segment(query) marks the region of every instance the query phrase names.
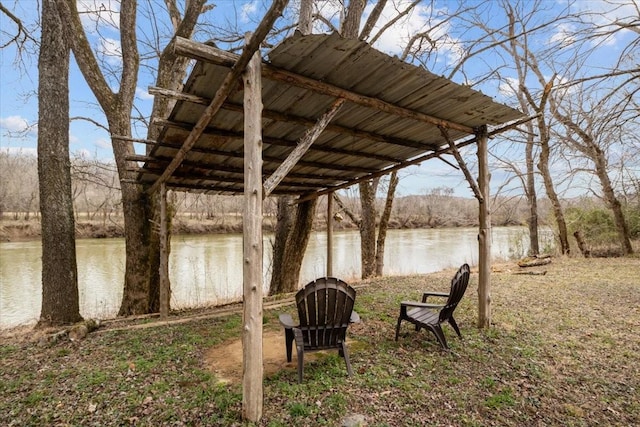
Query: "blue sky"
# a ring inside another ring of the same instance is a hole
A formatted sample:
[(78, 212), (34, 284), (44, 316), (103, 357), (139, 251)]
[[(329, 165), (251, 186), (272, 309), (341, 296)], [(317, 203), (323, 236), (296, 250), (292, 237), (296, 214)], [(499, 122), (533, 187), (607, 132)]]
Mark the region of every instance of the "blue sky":
[[(0, 50), (0, 149), (35, 154), (37, 137), (37, 54), (19, 56), (15, 46), (12, 44)], [(462, 57), (463, 38), (472, 39), (473, 33), (462, 34), (438, 17), (456, 5), (450, 1), (441, 1), (434, 10), (427, 1), (387, 32), (374, 45), (379, 49), (398, 56), (410, 35), (425, 30), (428, 24), (433, 29), (430, 35), (438, 41), (438, 54), (430, 57), (427, 65), (434, 72), (443, 74)], [(411, 167), (401, 173), (403, 177), (399, 190), (400, 194), (427, 193), (430, 188), (444, 186), (456, 188), (456, 195), (472, 196), (461, 174), (443, 162), (432, 160), (419, 167)], [(70, 133), (71, 151), (74, 155), (108, 160), (113, 158), (108, 132), (85, 120), (72, 120)], [(228, 21), (250, 29), (261, 19), (264, 9), (264, 2), (223, 0), (213, 2), (216, 6), (208, 21), (211, 25), (222, 27)], [(108, 25), (116, 20), (119, 2), (103, 0), (116, 14), (104, 14), (100, 25), (87, 19), (86, 27), (100, 28), (100, 33), (90, 32), (92, 42), (108, 64), (115, 67), (119, 66), (117, 25)], [(71, 117), (89, 117), (99, 123), (106, 122), (72, 58), (70, 83)], [(595, 13), (593, 19), (608, 22), (635, 15), (630, 0), (581, 0), (572, 7)], [(624, 32), (604, 42), (601, 55), (592, 57), (593, 73), (597, 74), (610, 64), (616, 50), (620, 50), (634, 35), (630, 32)], [(21, 0), (2, 3), (31, 28), (35, 28), (39, 3), (35, 0)], [(151, 74), (140, 74), (136, 106), (148, 119), (152, 102), (146, 88), (154, 82)], [(454, 76), (454, 81), (461, 83), (476, 71), (478, 75), (492, 66), (492, 57), (482, 57), (475, 65), (471, 60), (464, 73)], [(509, 89), (494, 82), (483, 85), (480, 89), (500, 102), (509, 102)], [(317, 2), (321, 14), (335, 22), (339, 14), (335, 0)], [(0, 46), (5, 44), (15, 28), (7, 17), (0, 13)], [(385, 23), (411, 1), (405, 0), (390, 1), (380, 23)], [(547, 37), (565, 37), (570, 28), (565, 24), (558, 24)], [(541, 3), (550, 11), (566, 5), (566, 1), (547, 0)], [(141, 32), (149, 32), (151, 28), (142, 16), (137, 19)], [(495, 170), (492, 177), (495, 187), (504, 179), (503, 172)], [(92, 8), (92, 0), (79, 1), (79, 7)], [(146, 131), (140, 128), (136, 137), (144, 138)], [(146, 6), (146, 1), (139, 0), (139, 7)], [(621, 7), (612, 7), (617, 3), (629, 3)], [(291, 17), (295, 11), (291, 8), (286, 17)], [(478, 2), (466, 2), (466, 6), (472, 6)], [(491, 9), (485, 9), (483, 13), (492, 14)], [(373, 5), (368, 4), (367, 14)], [(202, 32), (198, 37), (207, 38)], [(144, 148), (137, 147), (141, 154)], [(293, 0), (289, 7), (296, 4)], [(159, 8), (164, 2), (158, 2)]]

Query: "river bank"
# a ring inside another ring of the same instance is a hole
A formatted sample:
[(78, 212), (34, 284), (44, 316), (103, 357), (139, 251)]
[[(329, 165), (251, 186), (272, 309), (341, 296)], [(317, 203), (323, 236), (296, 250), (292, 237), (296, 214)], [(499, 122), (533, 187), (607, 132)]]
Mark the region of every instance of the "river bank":
[[(356, 309), (363, 321), (349, 328), (348, 341), (354, 375), (347, 377), (343, 359), (331, 351), (314, 360), (305, 359), (304, 384), (297, 384), (296, 361), (287, 364), (283, 344), (271, 349), (270, 336), (283, 336), (278, 314), (294, 310), (292, 306), (264, 309), (265, 366), (263, 419), (256, 426), (339, 426), (349, 414), (360, 414), (368, 425), (404, 426), (409, 425), (499, 425), (510, 427), (529, 425), (598, 425), (627, 426), (640, 424), (640, 407), (635, 396), (640, 388), (640, 283), (640, 258), (593, 259), (558, 258), (548, 265), (546, 275), (520, 275), (514, 262), (492, 272), (492, 324), (489, 329), (477, 330), (477, 271), (473, 270), (469, 287), (455, 315), (463, 337), (460, 341), (448, 325), (442, 326), (452, 351), (442, 352), (432, 334), (403, 325), (398, 342), (394, 338), (399, 301), (419, 298), (423, 290), (446, 291), (453, 269), (431, 274), (383, 278), (353, 283), (357, 288)], [(232, 311), (218, 317), (213, 309), (209, 312), (173, 313), (169, 323), (140, 318), (127, 325), (111, 321), (79, 341), (62, 340), (43, 344), (32, 334), (0, 340), (0, 425), (126, 425), (147, 426), (192, 425), (242, 425), (242, 384), (225, 363), (241, 366), (234, 352), (242, 336), (241, 313)], [(606, 315), (603, 304), (614, 304), (623, 317)], [(271, 370), (271, 358), (280, 365)]]
[[(243, 239), (241, 233), (217, 234), (173, 235), (172, 240), (169, 268), (172, 296), (172, 307), (177, 308), (216, 304), (242, 299), (242, 273)], [(384, 272), (389, 275), (401, 275), (432, 272), (466, 262), (473, 264), (478, 260), (477, 228), (468, 228), (391, 230), (387, 233)], [(76, 254), (81, 312), (84, 316), (103, 319), (116, 314), (121, 302), (126, 259), (124, 239), (76, 239)], [(18, 324), (36, 322), (40, 313), (42, 276), (42, 249), (40, 240), (0, 243), (0, 307), (3, 307), (0, 328)], [(360, 238), (357, 230), (336, 231), (333, 236), (333, 274), (347, 281), (360, 276)], [(300, 282), (304, 283), (324, 275), (326, 270), (327, 242), (326, 231), (311, 233), (300, 272)], [(492, 253), (496, 259), (506, 259), (521, 255), (525, 235), (521, 227), (495, 228), (493, 234)], [(270, 284), (271, 244), (274, 234), (264, 234), (263, 280), (266, 285)]]
[[(241, 219), (229, 218), (225, 220), (195, 220), (186, 218), (174, 221), (173, 228), (173, 234), (217, 234), (242, 232), (242, 224)], [(0, 242), (23, 241), (41, 239), (41, 226), (39, 218), (27, 220), (10, 220), (6, 219), (0, 220)], [(108, 221), (90, 220), (76, 221), (76, 238), (119, 238), (124, 237), (124, 225), (122, 219)], [(265, 221), (265, 229), (269, 230), (273, 228), (270, 221)]]
[[(188, 215), (184, 215), (174, 218), (172, 225), (172, 235), (179, 235), (218, 234), (242, 233), (242, 218), (238, 215), (230, 215), (223, 217), (203, 218), (195, 218)], [(76, 221), (76, 238), (119, 238), (124, 237), (124, 227), (122, 218), (118, 217), (107, 220), (83, 219)], [(41, 239), (41, 225), (38, 217), (27, 220), (21, 219), (9, 219), (5, 218), (0, 220), (0, 242), (23, 241)], [(426, 218), (412, 216), (401, 221), (397, 219), (391, 219), (388, 226), (390, 230), (401, 229), (444, 228), (444, 225), (435, 226)], [(337, 231), (358, 229), (353, 223), (345, 220), (334, 221), (333, 228)], [(265, 215), (263, 222), (263, 231), (272, 233), (275, 229), (276, 217)], [(314, 220), (313, 231), (322, 231), (326, 229), (325, 217), (318, 217)], [(464, 222), (446, 226), (447, 228), (454, 227), (471, 227), (478, 225), (472, 222)], [(509, 226), (518, 224), (510, 223), (501, 225)]]

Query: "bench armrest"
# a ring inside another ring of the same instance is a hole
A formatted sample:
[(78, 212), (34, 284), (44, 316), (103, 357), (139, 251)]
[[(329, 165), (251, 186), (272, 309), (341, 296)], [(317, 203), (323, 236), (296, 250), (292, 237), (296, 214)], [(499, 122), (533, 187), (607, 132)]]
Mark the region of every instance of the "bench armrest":
[(422, 297), (422, 301), (424, 304), (429, 296), (442, 297), (448, 298), (450, 294), (449, 293), (439, 292), (425, 292)]
[(430, 308), (436, 309), (444, 307), (444, 304), (435, 304), (423, 303), (415, 301), (402, 301), (400, 306), (409, 307)]
[(355, 311), (352, 311), (349, 322), (352, 323), (359, 323), (361, 319), (360, 318), (359, 314)]
[(280, 324), (286, 329), (291, 329), (296, 327), (297, 326), (294, 322), (293, 319), (290, 314), (280, 314), (279, 317)]

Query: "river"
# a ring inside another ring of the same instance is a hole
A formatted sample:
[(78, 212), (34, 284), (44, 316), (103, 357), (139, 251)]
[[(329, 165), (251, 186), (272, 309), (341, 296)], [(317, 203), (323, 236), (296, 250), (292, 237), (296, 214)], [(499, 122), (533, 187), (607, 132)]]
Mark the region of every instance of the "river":
[[(175, 309), (217, 304), (240, 300), (242, 296), (242, 236), (238, 234), (202, 235), (173, 236), (169, 266), (172, 288), (171, 307)], [(467, 263), (474, 265), (478, 262), (477, 228), (454, 228), (450, 229), (428, 229), (390, 230), (387, 234), (384, 275), (402, 275), (433, 272)], [(76, 243), (81, 314), (86, 318), (111, 318), (116, 316), (122, 296), (125, 260), (123, 239), (79, 239)], [(41, 241), (0, 243), (0, 329), (36, 323), (41, 307)], [(359, 235), (357, 231), (334, 232), (333, 274), (348, 281), (356, 281), (360, 273), (360, 260)], [(493, 228), (492, 251), (493, 259), (504, 259), (522, 255), (527, 240), (526, 229), (519, 227)], [(301, 284), (326, 274), (326, 233), (313, 233), (302, 265)], [(269, 284), (272, 235), (266, 235), (264, 241), (265, 254), (264, 262), (265, 286)]]

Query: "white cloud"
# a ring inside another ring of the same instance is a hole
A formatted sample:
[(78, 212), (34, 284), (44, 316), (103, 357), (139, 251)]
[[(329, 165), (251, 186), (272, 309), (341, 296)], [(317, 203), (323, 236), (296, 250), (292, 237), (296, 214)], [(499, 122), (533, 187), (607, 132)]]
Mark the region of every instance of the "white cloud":
[[(445, 12), (433, 9), (430, 4), (418, 4), (411, 11), (385, 30), (375, 44), (375, 48), (390, 54), (401, 55), (410, 40), (415, 34), (424, 33), (435, 44), (431, 47), (438, 51), (439, 56), (451, 63), (458, 63), (464, 54), (463, 46), (457, 39), (451, 36), (450, 24), (438, 18), (439, 15), (446, 16)], [(386, 25), (407, 9), (413, 2), (409, 0), (396, 0), (387, 3), (378, 21), (371, 34), (374, 36)], [(366, 8), (363, 20), (363, 25), (375, 5), (371, 4)]]
[(550, 43), (560, 43), (562, 47), (569, 46), (575, 42), (575, 38), (574, 36), (575, 32), (575, 28), (573, 25), (562, 23), (557, 25), (555, 34), (549, 39)]
[[(408, 14), (400, 19), (391, 26), (387, 28), (375, 44), (376, 48), (389, 53), (396, 54), (400, 54), (406, 45), (411, 36), (419, 32), (423, 32), (428, 28), (434, 26), (429, 22), (430, 8), (428, 5), (421, 5), (419, 4)], [(377, 23), (372, 32), (372, 35), (376, 35), (382, 28), (395, 18), (411, 4), (411, 0), (398, 0), (387, 3)], [(365, 23), (374, 6), (370, 3), (365, 12), (365, 16), (362, 22)], [(431, 38), (436, 39), (439, 35), (435, 35)]]
[(75, 157), (82, 159), (91, 159), (92, 157), (91, 153), (86, 149), (82, 148), (84, 149), (79, 149), (74, 151), (73, 153)]
[(122, 61), (121, 46), (119, 41), (114, 39), (104, 38), (100, 39), (98, 51), (102, 56), (104, 56), (107, 62), (113, 65), (119, 65)]
[(13, 132), (17, 133), (29, 131), (29, 124), (27, 120), (20, 116), (8, 116), (10, 117), (0, 118), (0, 128), (4, 129), (9, 132)]
[[(637, 23), (639, 15), (637, 2), (626, 0), (591, 0), (589, 1), (580, 1), (575, 3), (576, 8), (583, 12), (582, 16), (601, 28), (598, 32), (604, 34), (598, 41), (605, 46), (615, 45), (622, 38), (631, 33), (631, 30), (624, 29), (614, 34), (607, 33), (613, 30), (620, 30), (622, 24)], [(594, 41), (594, 44), (599, 42)]]
[[(343, 10), (343, 6), (341, 1), (337, 0), (321, 0), (314, 3), (315, 8), (314, 13), (316, 12), (322, 16), (327, 20), (333, 23), (333, 25), (338, 26), (340, 16)], [(314, 31), (321, 32), (326, 30), (325, 24), (320, 22), (315, 22)], [(370, 8), (366, 9), (369, 10)]]
[(107, 139), (103, 138), (98, 138), (94, 143), (98, 148), (105, 149), (111, 149), (112, 147), (111, 141)]
[(98, 33), (100, 29), (109, 28), (115, 30), (119, 29), (120, 2), (113, 0), (77, 0), (77, 8), (84, 28), (91, 33)]
[(154, 96), (150, 94), (149, 93), (148, 91), (139, 87), (137, 87), (136, 90), (136, 95), (139, 99), (144, 100), (150, 100), (154, 99)]
[(255, 0), (254, 1), (248, 2), (242, 5), (241, 12), (241, 21), (245, 23), (250, 22), (251, 20), (251, 16), (255, 14), (258, 10), (258, 2), (259, 1)]
[(519, 82), (517, 78), (511, 77), (508, 77), (501, 79), (498, 89), (500, 94), (507, 98), (516, 95), (519, 87)]

